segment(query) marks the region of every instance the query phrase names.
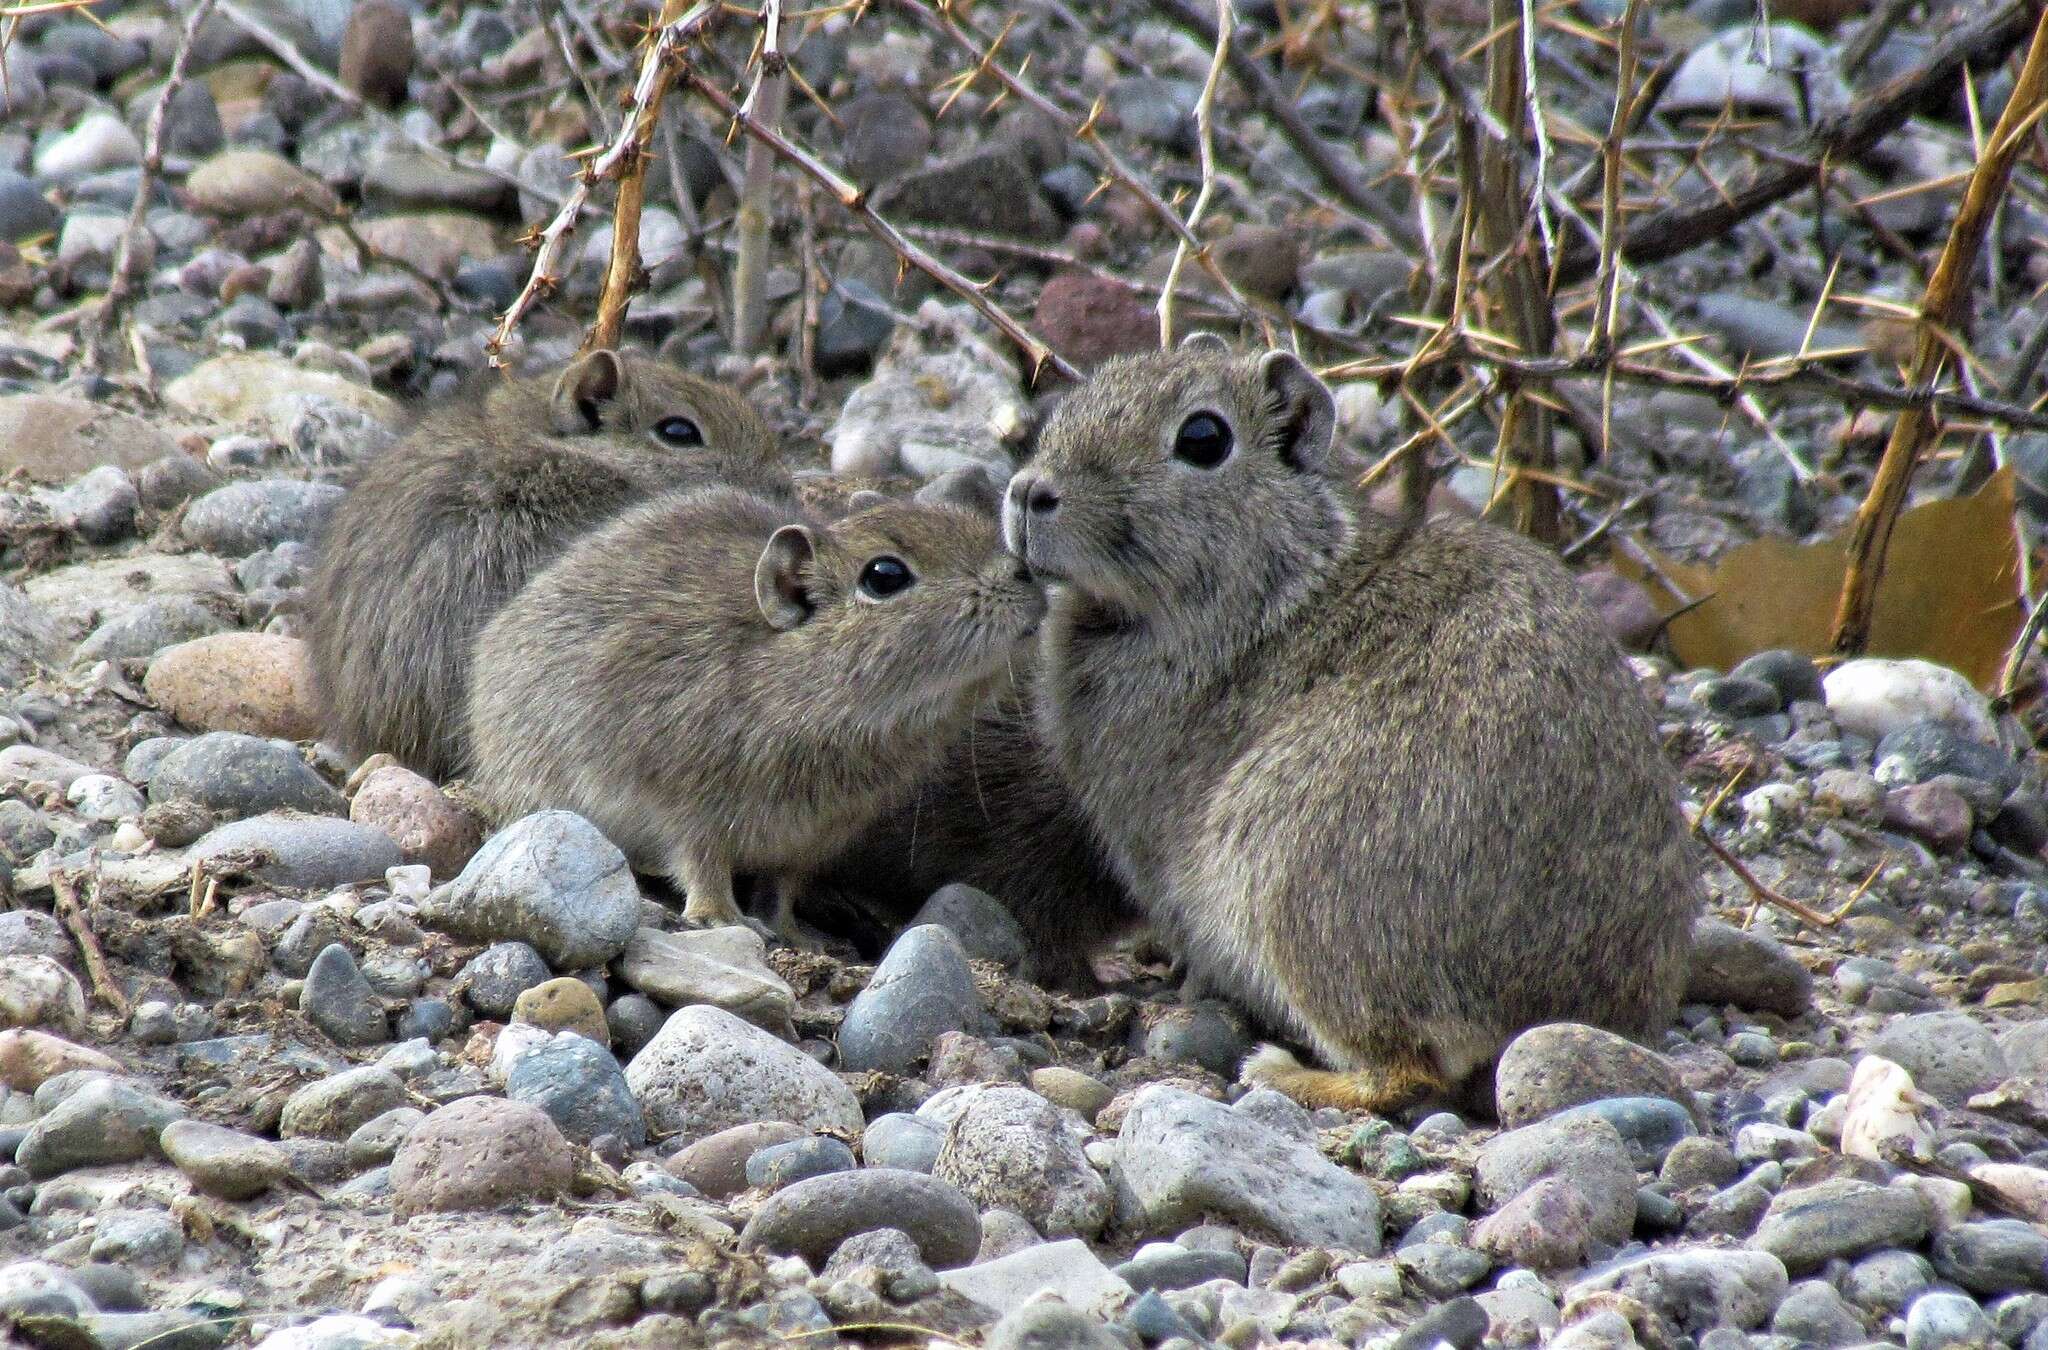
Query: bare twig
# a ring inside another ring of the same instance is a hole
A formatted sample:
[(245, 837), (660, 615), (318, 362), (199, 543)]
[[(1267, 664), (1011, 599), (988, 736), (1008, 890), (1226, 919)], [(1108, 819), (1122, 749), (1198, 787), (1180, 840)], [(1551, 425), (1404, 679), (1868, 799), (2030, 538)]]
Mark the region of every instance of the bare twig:
[[(644, 185), (644, 161), (662, 97), (672, 83), (683, 52), (722, 12), (715, 0), (700, 0), (681, 16), (661, 25), (646, 42), (632, 100), (632, 112), (609, 147), (583, 167), (576, 184), (549, 223), (529, 238), (536, 246), (536, 256), (528, 279), (484, 345), (494, 368), (500, 366), (517, 325), (532, 305), (559, 285), (569, 245), (593, 185), (605, 176), (620, 178), (622, 210), (615, 214), (612, 259), (607, 269), (598, 325), (593, 328), (592, 341), (605, 324), (606, 302), (611, 302), (613, 323), (623, 326), (624, 304), (638, 270), (638, 194), (631, 200), (632, 220), (623, 219), (627, 181)], [(627, 256), (624, 268), (620, 266), (622, 251)]]
[(182, 88), (197, 32), (212, 10), (215, 0), (197, 0), (185, 18), (166, 80), (147, 121), (144, 154), (134, 198), (118, 247), (107, 292), (93, 319), (86, 326), (85, 364), (96, 370), (104, 365), (106, 340), (133, 291), (141, 268), (137, 255), (138, 241), (143, 237), (148, 206), (163, 167), (165, 131), (170, 103)]
[[(118, 982), (114, 980), (96, 935), (80, 903), (77, 877), (66, 869), (56, 868), (49, 874), (59, 916), (77, 943), (95, 996), (125, 1018), (129, 1015), (130, 1005)], [(97, 891), (98, 858), (96, 850), (88, 850), (86, 873), (92, 877), (91, 886)]]
[[(1978, 161), (1921, 303), (1911, 377), (1914, 388), (1930, 388), (1939, 380), (1953, 356), (1946, 334), (1963, 330), (1971, 273), (2016, 161), (2048, 98), (2048, 10), (2042, 11), (2029, 50), (2007, 102)], [(1891, 534), (1921, 456), (1937, 436), (1937, 424), (1928, 409), (1912, 408), (1900, 412), (1868, 492), (1857, 513), (1847, 545), (1848, 566), (1831, 638), (1836, 652), (1861, 652), (1867, 640), (1876, 588), (1883, 574)]]
[(1018, 346), (1027, 359), (1031, 383), (1047, 368), (1078, 382), (1081, 372), (990, 299), (984, 289), (918, 246), (868, 204), (867, 193), (802, 147), (740, 107), (723, 87), (692, 70), (687, 75), (690, 85), (749, 135), (769, 145), (775, 153), (829, 193), (873, 235), (907, 265), (923, 272), (960, 297)]
[(1731, 851), (1714, 838), (1705, 828), (1705, 814), (1694, 825), (1694, 834), (1720, 862), (1745, 885), (1756, 899), (1789, 913), (1811, 926), (1818, 928), (1832, 928), (1838, 926), (1839, 916), (1820, 911), (1788, 897), (1766, 885)]
[[(737, 248), (733, 276), (733, 346), (741, 355), (752, 355), (761, 350), (768, 326), (766, 298), (775, 157), (771, 147), (756, 139), (747, 145), (743, 182), (737, 209)], [(782, 0), (766, 0), (762, 12), (763, 36), (755, 82), (743, 106), (770, 128), (780, 126), (788, 94), (787, 64), (781, 41)]]
[(2020, 674), (2026, 659), (2039, 639), (2044, 622), (2048, 622), (2048, 604), (2035, 599), (2031, 613), (2009, 652), (2001, 674), (1996, 702), (2003, 708), (2010, 706), (2018, 689)]
[[(1816, 123), (1795, 159), (1754, 171), (1740, 181), (1707, 188), (1633, 223), (1622, 256), (1637, 266), (1662, 261), (1724, 236), (1736, 225), (1813, 184), (1822, 163), (1843, 163), (1859, 158), (1927, 106), (1952, 95), (1962, 71), (1973, 62), (1999, 59), (2030, 32), (2039, 0), (2004, 0), (1977, 18), (1954, 29), (1937, 42), (1921, 65), (1868, 95), (1844, 112)], [(1558, 262), (1556, 285), (1569, 285), (1593, 277), (1599, 265), (1597, 245), (1590, 244), (1567, 251)]]
[(1185, 221), (1186, 229), (1176, 247), (1157, 305), (1161, 347), (1170, 350), (1175, 343), (1174, 304), (1181, 273), (1190, 251), (1190, 243), (1213, 196), (1216, 174), (1214, 135), (1214, 104), (1230, 48), (1230, 36), (1236, 22), (1230, 0), (1217, 0), (1217, 37), (1210, 67), (1195, 109), (1201, 174), (1199, 190)]
[[(1405, 216), (1359, 175), (1307, 124), (1292, 98), (1255, 55), (1241, 44), (1234, 44), (1228, 56), (1233, 76), (1323, 183), (1340, 200), (1378, 225), (1396, 245), (1411, 251), (1419, 245), (1414, 229)], [(1209, 17), (1190, 0), (1154, 0), (1158, 8), (1205, 47), (1213, 48), (1218, 36)]]

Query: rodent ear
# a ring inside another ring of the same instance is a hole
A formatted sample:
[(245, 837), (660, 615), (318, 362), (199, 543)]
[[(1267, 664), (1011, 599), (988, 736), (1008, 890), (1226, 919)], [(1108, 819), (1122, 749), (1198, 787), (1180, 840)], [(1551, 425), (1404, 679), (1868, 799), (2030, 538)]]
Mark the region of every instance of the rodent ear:
[(550, 400), (550, 418), (554, 431), (563, 435), (586, 434), (602, 430), (607, 423), (606, 410), (622, 398), (629, 384), (624, 362), (615, 350), (599, 349), (578, 357), (559, 377)]
[(1209, 331), (1194, 331), (1183, 338), (1179, 345), (1179, 350), (1186, 352), (1210, 352), (1218, 354), (1227, 354), (1230, 349), (1229, 343), (1220, 335)]
[(756, 598), (762, 614), (771, 627), (779, 631), (794, 630), (810, 617), (812, 609), (803, 573), (814, 557), (813, 537), (806, 526), (793, 524), (781, 527), (772, 535), (757, 563), (755, 575)]
[(1278, 454), (1299, 469), (1319, 471), (1329, 463), (1335, 428), (1334, 398), (1325, 384), (1293, 353), (1274, 349), (1259, 359), (1258, 374), (1266, 396), (1265, 412), (1271, 423), (1270, 442)]
[(915, 501), (929, 505), (950, 505), (962, 508), (991, 519), (1000, 518), (1003, 487), (979, 467), (962, 466), (948, 471), (921, 487), (915, 494)]

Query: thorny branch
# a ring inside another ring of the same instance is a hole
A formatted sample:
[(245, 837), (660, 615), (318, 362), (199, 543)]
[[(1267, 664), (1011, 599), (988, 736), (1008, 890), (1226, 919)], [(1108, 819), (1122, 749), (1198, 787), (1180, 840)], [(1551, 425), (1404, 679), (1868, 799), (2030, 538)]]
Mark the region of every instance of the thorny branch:
[[(550, 222), (531, 238), (538, 247), (529, 277), (485, 344), (493, 367), (503, 367), (505, 350), (517, 326), (530, 307), (559, 284), (573, 234), (595, 184), (605, 177), (620, 178), (623, 192), (629, 161), (644, 185), (644, 162), (661, 101), (684, 61), (685, 51), (723, 12), (716, 0), (699, 0), (682, 15), (662, 24), (646, 44), (632, 95), (631, 110), (610, 146), (583, 167), (576, 183)], [(638, 197), (634, 196), (631, 223), (615, 219), (612, 264), (606, 272), (605, 294), (614, 295), (618, 323), (623, 323), (624, 301), (637, 271)], [(622, 274), (619, 262), (622, 250), (630, 254)], [(602, 316), (592, 335), (594, 341), (603, 325)]]
[[(748, 143), (737, 215), (737, 249), (733, 276), (733, 348), (745, 356), (760, 351), (767, 331), (767, 279), (775, 156), (766, 144), (757, 140)], [(782, 0), (766, 0), (762, 13), (763, 35), (755, 82), (742, 106), (769, 127), (778, 127), (782, 121), (789, 85), (786, 56), (781, 42)]]
[[(1914, 388), (1932, 387), (1953, 358), (1949, 333), (1960, 332), (1966, 321), (1971, 274), (2013, 168), (2044, 106), (2048, 106), (2048, 10), (2041, 12), (2030, 46), (2012, 91), (1973, 172), (1961, 206), (1926, 289), (1917, 324), (1911, 378)], [(1938, 425), (1930, 408), (1914, 407), (1900, 411), (1869, 491), (1856, 516), (1848, 544), (1848, 567), (1832, 634), (1832, 648), (1843, 653), (1861, 652), (1869, 636), (1876, 589), (1883, 574), (1890, 537), (1919, 460), (1937, 435)]]

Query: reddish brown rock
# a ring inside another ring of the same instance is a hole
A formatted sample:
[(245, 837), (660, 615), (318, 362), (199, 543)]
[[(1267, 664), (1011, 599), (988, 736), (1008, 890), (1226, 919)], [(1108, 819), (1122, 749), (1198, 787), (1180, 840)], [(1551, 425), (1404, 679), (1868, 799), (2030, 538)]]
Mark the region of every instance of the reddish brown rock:
[(181, 724), (199, 731), (228, 731), (293, 740), (311, 739), (318, 734), (319, 724), (304, 643), (297, 639), (256, 632), (228, 632), (197, 639), (164, 649), (153, 661), (144, 678), (144, 691)]
[(105, 1054), (43, 1031), (17, 1028), (0, 1032), (0, 1083), (15, 1091), (31, 1093), (48, 1079), (73, 1070), (95, 1070), (118, 1074), (124, 1071), (118, 1063)]
[(365, 99), (387, 108), (404, 101), (415, 55), (410, 17), (405, 7), (391, 0), (364, 0), (355, 7), (344, 31), (338, 71), (343, 85)]
[(391, 1165), (393, 1206), (401, 1216), (425, 1212), (491, 1209), (521, 1201), (551, 1199), (569, 1188), (575, 1172), (574, 1150), (550, 1118), (536, 1106), (492, 1097), (470, 1097), (436, 1110), (405, 1139)]
[(1884, 825), (1919, 839), (1935, 850), (1945, 852), (1959, 851), (1968, 843), (1973, 827), (1973, 815), (1968, 802), (1959, 792), (1945, 783), (1931, 782), (1894, 788), (1888, 793), (1884, 808)]
[(1158, 343), (1158, 318), (1138, 293), (1108, 280), (1081, 273), (1064, 273), (1051, 278), (1042, 289), (1033, 317), (1039, 335), (1068, 360), (1085, 371), (1114, 356), (1153, 349)]
[(1593, 1243), (1591, 1206), (1578, 1187), (1563, 1178), (1553, 1177), (1537, 1181), (1480, 1223), (1472, 1230), (1472, 1245), (1508, 1263), (1539, 1271), (1559, 1270), (1583, 1265)]
[(482, 825), (472, 814), (454, 802), (429, 780), (397, 764), (386, 764), (363, 778), (350, 805), (350, 820), (382, 830), (399, 844), (407, 862), (425, 864), (437, 878), (457, 875), (482, 843)]

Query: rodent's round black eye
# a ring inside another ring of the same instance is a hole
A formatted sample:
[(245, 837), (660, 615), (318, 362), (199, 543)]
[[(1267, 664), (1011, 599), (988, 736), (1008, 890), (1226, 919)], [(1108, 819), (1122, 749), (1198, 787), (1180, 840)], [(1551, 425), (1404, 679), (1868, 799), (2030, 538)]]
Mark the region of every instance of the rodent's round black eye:
[(653, 436), (666, 445), (678, 448), (701, 446), (705, 443), (701, 429), (693, 420), (682, 416), (667, 416), (653, 426)]
[(875, 599), (887, 599), (908, 589), (915, 581), (914, 575), (906, 563), (894, 556), (884, 555), (870, 560), (861, 571), (858, 584), (863, 593)]
[(1230, 427), (1222, 418), (1208, 412), (1199, 412), (1189, 416), (1182, 424), (1174, 442), (1173, 453), (1175, 457), (1196, 467), (1206, 469), (1216, 468), (1228, 458), (1233, 447), (1233, 437)]

